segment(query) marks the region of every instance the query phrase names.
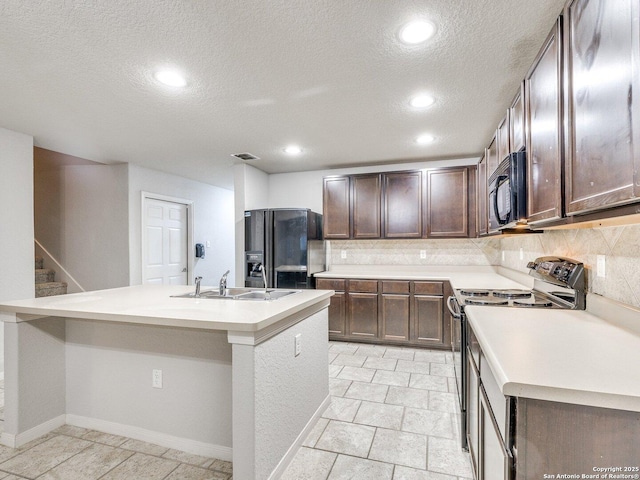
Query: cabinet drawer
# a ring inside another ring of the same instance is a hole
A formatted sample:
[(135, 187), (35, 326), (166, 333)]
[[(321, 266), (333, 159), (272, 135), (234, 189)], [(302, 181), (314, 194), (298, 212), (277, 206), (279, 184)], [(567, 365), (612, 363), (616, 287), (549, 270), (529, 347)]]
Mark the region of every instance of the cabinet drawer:
[(332, 279), (318, 278), (316, 281), (316, 288), (319, 289), (339, 291), (345, 291), (346, 287), (346, 279)]
[(378, 293), (378, 280), (349, 280), (349, 292), (374, 293)]
[(443, 295), (443, 282), (434, 282), (420, 281), (419, 283), (417, 280), (414, 284), (414, 294), (433, 295)]
[(410, 281), (382, 281), (382, 293), (388, 293), (409, 294), (410, 292)]

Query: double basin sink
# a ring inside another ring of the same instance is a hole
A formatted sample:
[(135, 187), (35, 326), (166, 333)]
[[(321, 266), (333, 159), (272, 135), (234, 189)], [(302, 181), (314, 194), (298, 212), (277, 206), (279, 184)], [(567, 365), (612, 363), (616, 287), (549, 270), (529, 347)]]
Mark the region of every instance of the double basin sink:
[(252, 300), (261, 300), (265, 301), (276, 300), (283, 297), (298, 293), (302, 290), (268, 289), (263, 289), (243, 288), (227, 288), (225, 295), (221, 295), (218, 289), (201, 291), (197, 298), (194, 292), (185, 294), (172, 296), (176, 298), (192, 298), (209, 299), (232, 300), (243, 300), (247, 301)]

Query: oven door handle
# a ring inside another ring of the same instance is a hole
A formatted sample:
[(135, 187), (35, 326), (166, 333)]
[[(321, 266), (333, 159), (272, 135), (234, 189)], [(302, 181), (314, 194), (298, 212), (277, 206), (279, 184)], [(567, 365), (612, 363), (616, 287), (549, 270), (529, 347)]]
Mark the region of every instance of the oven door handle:
[[(456, 296), (449, 296), (447, 300), (447, 307), (451, 314), (455, 319), (460, 319), (461, 317), (461, 311), (458, 303), (455, 297)], [(458, 308), (454, 308), (453, 306), (454, 302), (457, 307)]]

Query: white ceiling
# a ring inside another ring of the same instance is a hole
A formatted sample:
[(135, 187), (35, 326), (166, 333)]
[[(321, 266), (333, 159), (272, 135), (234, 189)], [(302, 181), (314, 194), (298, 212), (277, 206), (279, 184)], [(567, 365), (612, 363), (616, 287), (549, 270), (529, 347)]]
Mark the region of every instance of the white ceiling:
[[(232, 189), (232, 153), (249, 152), (262, 159), (249, 163), (269, 173), (407, 161), (480, 156), (565, 1), (561, 0), (172, 0), (3, 0), (0, 4), (0, 126), (33, 135), (37, 146), (105, 163), (131, 162)], [(398, 31), (407, 21), (417, 18), (429, 18), (437, 27), (436, 35), (426, 44), (408, 47), (398, 41)], [(180, 91), (157, 85), (151, 74), (162, 65), (178, 67), (187, 75), (188, 86)], [(409, 97), (424, 90), (436, 96), (436, 105), (419, 112), (408, 106)], [(302, 146), (304, 153), (294, 158), (281, 151), (290, 142)], [(433, 145), (416, 145), (414, 137), (429, 132), (437, 138)]]

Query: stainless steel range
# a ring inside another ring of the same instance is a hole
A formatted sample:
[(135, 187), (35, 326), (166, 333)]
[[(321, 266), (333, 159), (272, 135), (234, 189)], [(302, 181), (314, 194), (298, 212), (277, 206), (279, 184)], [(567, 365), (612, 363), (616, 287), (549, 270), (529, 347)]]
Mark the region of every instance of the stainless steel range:
[(568, 258), (547, 256), (528, 263), (529, 275), (534, 276), (534, 286), (532, 290), (522, 289), (456, 289), (453, 296), (449, 297), (447, 303), (454, 320), (454, 334), (452, 338), (452, 349), (454, 357), (454, 365), (461, 416), (461, 430), (462, 448), (467, 449), (466, 407), (467, 373), (467, 344), (465, 306), (498, 306), (512, 308), (571, 309), (584, 310), (586, 306), (584, 267), (582, 263)]

